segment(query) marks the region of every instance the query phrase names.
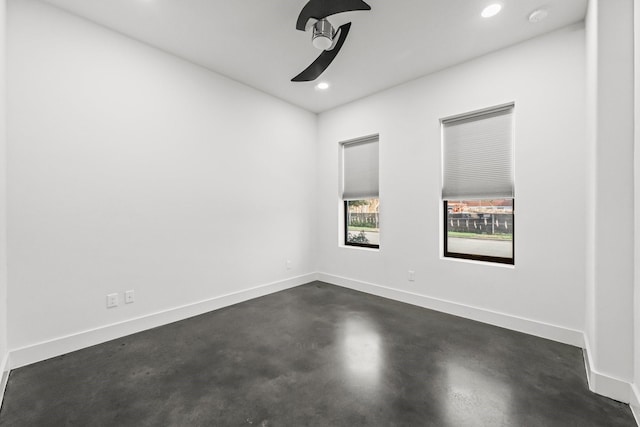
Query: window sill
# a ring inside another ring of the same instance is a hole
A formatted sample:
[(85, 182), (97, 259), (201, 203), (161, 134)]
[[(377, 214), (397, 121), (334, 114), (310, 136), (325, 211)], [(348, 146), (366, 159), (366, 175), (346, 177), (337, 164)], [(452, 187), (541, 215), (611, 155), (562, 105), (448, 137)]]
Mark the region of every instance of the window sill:
[(347, 245), (341, 244), (340, 243), (339, 248), (346, 249), (352, 249), (365, 251), (372, 252), (380, 252), (380, 248), (373, 248), (361, 246)]
[(499, 267), (504, 268), (511, 269), (515, 269), (515, 264), (510, 264), (495, 262), (475, 260), (469, 259), (450, 257), (446, 257), (441, 255), (440, 258), (441, 260), (457, 262), (487, 266)]

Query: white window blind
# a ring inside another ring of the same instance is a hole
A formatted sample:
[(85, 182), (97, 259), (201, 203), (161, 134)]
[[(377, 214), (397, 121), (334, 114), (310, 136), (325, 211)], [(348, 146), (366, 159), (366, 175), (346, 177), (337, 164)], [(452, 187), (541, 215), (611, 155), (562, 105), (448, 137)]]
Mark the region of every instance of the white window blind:
[(378, 135), (348, 142), (342, 144), (343, 174), (343, 183), (342, 194), (343, 200), (357, 200), (375, 198), (379, 197), (379, 152)]
[(443, 200), (468, 199), (491, 199), (514, 198), (513, 135), (513, 104), (491, 110), (449, 119), (442, 120), (443, 150), (443, 181), (442, 196)]

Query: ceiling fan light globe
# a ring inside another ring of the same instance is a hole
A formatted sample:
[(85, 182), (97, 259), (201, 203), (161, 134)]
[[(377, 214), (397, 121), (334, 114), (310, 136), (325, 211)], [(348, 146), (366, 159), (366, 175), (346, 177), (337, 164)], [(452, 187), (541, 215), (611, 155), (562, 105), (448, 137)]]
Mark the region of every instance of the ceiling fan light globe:
[(320, 50), (326, 50), (330, 48), (332, 44), (332, 40), (329, 38), (325, 36), (318, 36), (313, 38), (312, 43), (314, 47)]

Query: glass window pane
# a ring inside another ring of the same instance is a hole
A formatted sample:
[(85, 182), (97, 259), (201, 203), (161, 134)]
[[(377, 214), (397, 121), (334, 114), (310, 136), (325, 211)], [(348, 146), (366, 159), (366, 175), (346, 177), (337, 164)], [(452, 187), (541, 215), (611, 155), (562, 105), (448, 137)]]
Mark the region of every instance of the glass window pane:
[(513, 260), (513, 240), (514, 226), (513, 199), (495, 199), (491, 200), (451, 200), (446, 202), (446, 235), (447, 241), (445, 256), (465, 255), (470, 258), (479, 257), (484, 257)]
[(346, 221), (345, 244), (350, 245), (373, 247), (379, 247), (380, 240), (379, 235), (379, 198), (356, 200), (345, 201), (345, 217)]

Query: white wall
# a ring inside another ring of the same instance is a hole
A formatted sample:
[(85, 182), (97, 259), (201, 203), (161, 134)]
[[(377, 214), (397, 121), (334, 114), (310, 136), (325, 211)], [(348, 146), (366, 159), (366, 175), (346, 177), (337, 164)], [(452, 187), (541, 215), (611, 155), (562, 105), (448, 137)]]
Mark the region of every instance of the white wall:
[[(597, 51), (593, 48), (597, 43), (597, 2), (589, 1), (585, 19), (586, 35), (585, 39), (586, 55), (585, 68), (592, 71), (586, 73), (586, 139), (587, 153), (586, 176), (588, 189), (596, 189), (596, 174), (595, 163), (597, 122), (596, 118), (597, 106), (597, 73), (593, 72), (597, 67)], [(586, 217), (587, 221), (585, 255), (586, 259), (585, 304), (585, 345), (589, 343), (595, 344), (596, 340), (595, 313), (596, 306), (595, 279), (596, 260), (595, 255), (595, 237), (596, 217), (595, 212), (596, 200), (594, 191), (587, 191), (586, 204)]]
[(2, 395), (3, 381), (3, 372), (5, 369), (6, 357), (8, 352), (7, 339), (7, 301), (6, 228), (6, 0), (0, 0), (0, 396)]
[[(585, 239), (585, 116), (584, 27), (577, 25), (480, 58), (380, 93), (323, 114), (319, 118), (318, 175), (318, 241), (319, 271), (327, 274), (327, 279), (388, 295), (403, 295), (405, 300), (580, 345), (584, 323)], [(501, 104), (515, 101), (516, 220), (515, 268), (441, 258), (441, 182), (440, 118)], [(339, 232), (338, 142), (373, 133), (380, 133), (381, 247), (379, 251), (341, 247)], [(416, 282), (407, 282), (407, 270), (416, 270)], [(389, 290), (356, 282), (383, 286)]]
[(634, 0), (634, 53), (635, 105), (634, 118), (635, 122), (634, 145), (634, 188), (635, 208), (634, 212), (635, 216), (634, 251), (634, 302), (634, 341), (635, 345), (634, 350), (634, 395), (631, 400), (637, 416), (637, 420), (640, 421), (640, 0)]
[(587, 284), (588, 306), (586, 322), (586, 333), (591, 369), (590, 386), (594, 391), (629, 402), (629, 384), (633, 381), (633, 348), (633, 315), (634, 237), (632, 230), (634, 226), (633, 151), (634, 125), (633, 0), (623, 0), (614, 2), (593, 0), (589, 4), (586, 32), (588, 91), (587, 107), (589, 128), (587, 133), (589, 156), (588, 209), (592, 214), (586, 230), (588, 235), (587, 256)]
[[(230, 80), (33, 0), (10, 0), (9, 5), (8, 75), (9, 79), (8, 215), (9, 231), (9, 344), (15, 349), (72, 334), (315, 271), (311, 223), (314, 219), (316, 116)], [(106, 310), (105, 294), (129, 289), (136, 289), (136, 303)], [(286, 258), (292, 260), (293, 269), (285, 269)]]

